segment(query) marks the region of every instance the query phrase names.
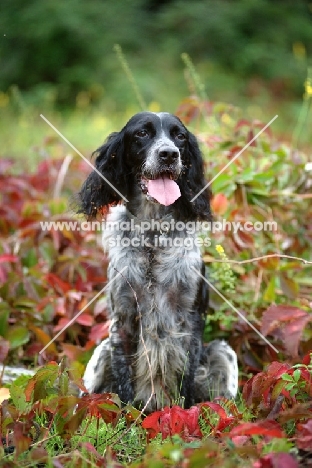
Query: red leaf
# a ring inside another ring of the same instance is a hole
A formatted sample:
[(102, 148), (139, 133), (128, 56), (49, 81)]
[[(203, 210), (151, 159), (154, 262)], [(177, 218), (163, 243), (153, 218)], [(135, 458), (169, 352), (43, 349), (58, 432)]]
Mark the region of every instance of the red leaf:
[[(187, 411), (187, 414), (184, 413), (184, 421), (185, 425), (184, 430), (184, 436), (189, 438), (190, 437), (202, 437), (202, 434), (198, 423), (199, 415), (199, 408), (195, 406), (193, 406), (187, 410), (183, 410), (183, 411)], [(177, 406), (173, 408), (180, 408)], [(181, 414), (180, 412), (180, 416), (181, 418)]]
[[(218, 414), (219, 416), (219, 420), (217, 424), (213, 429), (214, 434), (220, 434), (223, 430), (229, 426), (235, 421), (238, 419), (233, 416), (228, 416), (224, 409), (218, 404), (213, 402), (206, 402), (198, 406), (203, 407), (208, 407)], [(204, 414), (202, 414), (207, 423), (211, 425), (211, 424)]]
[(229, 401), (226, 401), (226, 405), (228, 412), (234, 416), (238, 419), (242, 419), (243, 416), (242, 413), (240, 413), (237, 407), (235, 402), (231, 400), (227, 400)]
[(84, 353), (83, 349), (79, 347), (69, 343), (62, 343), (62, 348), (64, 352), (64, 354), (68, 357), (70, 361), (75, 361), (79, 360), (79, 357)]
[(236, 445), (234, 446), (243, 446), (249, 439), (249, 437), (247, 436), (235, 436), (231, 438), (232, 442)]
[(220, 418), (225, 419), (227, 418), (227, 416), (226, 412), (223, 407), (222, 408), (219, 404), (212, 402), (207, 402), (200, 404), (201, 409), (202, 408), (204, 407), (208, 407), (210, 408), (220, 416)]
[(77, 317), (76, 322), (80, 324), (81, 325), (86, 326), (88, 327), (93, 325), (94, 320), (92, 316), (88, 314), (82, 314)]
[(32, 400), (34, 392), (34, 389), (36, 384), (36, 380), (33, 378), (31, 379), (30, 379), (24, 391), (25, 395), (25, 398), (27, 402), (33, 401)]
[(157, 411), (146, 417), (142, 424), (143, 428), (147, 429), (150, 438), (154, 438), (160, 431), (163, 439), (178, 433), (183, 439), (188, 441), (202, 436), (200, 428), (198, 424), (199, 408), (194, 406), (189, 409), (185, 410), (178, 406), (174, 406), (171, 408), (167, 407), (161, 411)]
[(108, 337), (110, 321), (106, 321), (105, 323), (97, 324), (96, 324), (92, 327), (89, 335), (89, 339), (96, 343), (100, 340), (104, 340), (103, 339)]
[(105, 460), (95, 448), (91, 443), (87, 442), (82, 442), (81, 445), (84, 448), (90, 453), (98, 460), (102, 461), (103, 463), (102, 467), (106, 465)]
[(305, 365), (309, 365), (311, 361), (311, 359), (312, 349), (310, 352), (303, 357), (302, 362)]
[[(235, 145), (229, 150), (228, 155), (228, 159), (233, 159), (236, 154), (240, 151), (241, 151), (243, 147), (240, 145)], [(239, 161), (239, 159), (235, 159), (234, 163), (238, 165), (241, 165)]]
[(29, 324), (28, 328), (35, 334), (38, 341), (45, 346), (49, 344), (47, 348), (48, 352), (52, 353), (56, 355), (57, 353), (57, 349), (55, 343), (51, 342), (51, 337), (40, 328)]
[[(20, 422), (16, 422), (14, 425), (14, 430), (13, 437), (16, 453), (17, 456), (26, 451), (30, 446), (32, 442), (31, 438), (26, 435), (28, 431), (26, 430), (26, 426), (24, 423)], [(28, 423), (27, 426), (29, 425)]]
[(297, 439), (297, 444), (299, 449), (308, 450), (310, 451), (312, 446), (312, 419), (310, 419), (304, 424), (299, 424), (298, 426)]
[(53, 273), (49, 273), (46, 275), (46, 279), (47, 281), (55, 290), (59, 291), (64, 294), (70, 290), (71, 288), (70, 284), (61, 280), (58, 276)]
[(262, 320), (261, 332), (265, 335), (269, 334), (273, 330), (281, 325), (280, 322), (287, 322), (298, 319), (308, 316), (311, 317), (305, 311), (298, 308), (294, 306), (280, 305), (272, 305), (263, 313)]
[[(254, 136), (253, 130), (251, 128), (248, 132), (247, 139), (246, 138), (246, 143), (248, 143), (252, 140), (253, 140)], [(251, 148), (253, 145), (255, 148), (256, 144), (256, 140), (252, 141), (252, 143), (250, 143)]]
[(253, 464), (253, 468), (299, 468), (299, 464), (293, 457), (293, 456), (287, 453), (280, 452), (278, 453), (274, 453), (268, 454), (262, 457)]
[(238, 121), (235, 127), (235, 131), (237, 131), (240, 127), (245, 126), (251, 127), (249, 126), (251, 126), (251, 122), (250, 121), (245, 119), (242, 119)]
[(270, 387), (275, 384), (281, 375), (289, 371), (290, 365), (286, 363), (273, 362), (269, 366), (267, 370), (259, 373), (247, 381), (243, 388), (243, 397), (248, 405), (258, 405), (262, 401), (267, 402), (267, 393)]
[(6, 282), (8, 277), (7, 271), (5, 267), (0, 266), (0, 284), (2, 284)]
[(262, 319), (261, 333), (265, 336), (269, 334), (275, 335), (279, 338), (282, 339), (285, 349), (290, 356), (294, 357), (298, 356), (298, 347), (302, 333), (307, 323), (312, 320), (312, 316), (305, 311), (294, 306), (278, 305), (271, 305), (264, 313)]
[(244, 423), (239, 425), (232, 429), (228, 435), (231, 437), (234, 436), (247, 435), (251, 436), (252, 435), (258, 435), (275, 437), (280, 438), (285, 437), (285, 436), (278, 423), (274, 421), (266, 420), (264, 421), (259, 421), (255, 423)]
[(271, 381), (272, 382), (276, 381), (280, 376), (286, 372), (291, 368), (289, 364), (287, 363), (282, 363), (275, 361), (268, 366), (268, 367), (265, 373), (266, 373), (268, 377)]
[(79, 399), (78, 400), (77, 411), (87, 410), (91, 416), (98, 418), (102, 418), (106, 423), (114, 423), (117, 419), (120, 413), (120, 408), (121, 404), (118, 396), (114, 394), (108, 393), (98, 394), (86, 395)]
[(142, 427), (146, 429), (147, 429), (149, 436), (151, 439), (157, 436), (157, 435), (160, 431), (160, 418), (163, 414), (164, 411), (156, 411), (146, 417), (142, 423)]
[[(37, 448), (33, 448), (30, 453), (30, 457), (32, 461), (40, 461), (42, 465), (43, 463), (44, 462), (48, 463), (48, 453), (46, 449), (42, 447), (35, 447)], [(40, 466), (39, 464), (37, 465), (36, 463), (36, 466)]]
[(65, 329), (71, 320), (67, 318), (63, 317), (59, 320), (58, 324), (54, 327), (54, 332), (61, 331), (64, 327)]
[(254, 238), (251, 234), (246, 232), (242, 230), (238, 230), (237, 232), (233, 231), (232, 234), (233, 239), (237, 246), (242, 249), (253, 248), (254, 244)]
[(105, 297), (101, 297), (96, 303), (94, 307), (94, 315), (96, 316), (107, 311), (107, 298)]
[(227, 209), (228, 205), (228, 201), (225, 195), (221, 193), (219, 193), (214, 196), (211, 201), (211, 207), (214, 213), (221, 215), (225, 213)]
[(14, 263), (18, 261), (18, 257), (14, 255), (8, 254), (4, 254), (0, 255), (0, 263), (8, 262), (12, 262)]

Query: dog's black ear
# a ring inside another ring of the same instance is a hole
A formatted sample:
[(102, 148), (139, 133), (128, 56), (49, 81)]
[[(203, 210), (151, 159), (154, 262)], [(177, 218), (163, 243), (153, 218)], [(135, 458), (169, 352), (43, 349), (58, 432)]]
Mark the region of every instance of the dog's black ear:
[[(210, 201), (211, 195), (209, 188), (204, 188), (207, 184), (204, 175), (204, 168), (202, 155), (196, 138), (191, 132), (189, 132), (188, 145), (183, 157), (183, 163), (184, 167), (182, 176), (179, 182), (180, 188), (182, 195), (178, 201), (180, 204), (179, 208), (186, 219), (194, 219), (210, 221), (211, 219)], [(193, 201), (190, 201), (195, 197), (197, 198)]]
[(114, 205), (126, 198), (127, 191), (127, 168), (125, 167), (124, 146), (124, 131), (113, 133), (108, 137), (106, 143), (95, 151), (96, 158), (94, 167), (97, 169), (92, 171), (84, 183), (78, 195), (80, 208), (79, 212), (84, 214), (90, 218), (94, 218), (100, 209), (104, 212), (108, 209), (109, 205)]

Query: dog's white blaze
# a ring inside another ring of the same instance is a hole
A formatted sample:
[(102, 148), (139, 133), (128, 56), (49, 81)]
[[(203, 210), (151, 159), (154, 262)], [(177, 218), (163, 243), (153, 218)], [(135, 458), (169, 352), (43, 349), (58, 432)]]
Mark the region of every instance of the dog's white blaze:
[(175, 164), (177, 172), (180, 172), (182, 168), (182, 162), (180, 152), (178, 148), (166, 135), (162, 129), (162, 133), (155, 143), (151, 146), (147, 152), (146, 160), (143, 165), (143, 172), (149, 173), (154, 176), (156, 176), (159, 170), (159, 152), (163, 146), (163, 148), (170, 148), (174, 150), (178, 150), (179, 152), (179, 156), (177, 161)]

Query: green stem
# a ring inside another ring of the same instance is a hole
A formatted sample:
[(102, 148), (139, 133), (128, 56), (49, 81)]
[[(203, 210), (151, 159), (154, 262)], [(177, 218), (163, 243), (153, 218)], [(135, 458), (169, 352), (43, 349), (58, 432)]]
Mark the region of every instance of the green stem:
[(139, 105), (142, 111), (146, 110), (147, 106), (144, 100), (136, 82), (131, 70), (126, 59), (124, 55), (121, 47), (119, 44), (115, 44), (114, 49), (114, 50), (121, 65), (125, 73), (134, 92)]

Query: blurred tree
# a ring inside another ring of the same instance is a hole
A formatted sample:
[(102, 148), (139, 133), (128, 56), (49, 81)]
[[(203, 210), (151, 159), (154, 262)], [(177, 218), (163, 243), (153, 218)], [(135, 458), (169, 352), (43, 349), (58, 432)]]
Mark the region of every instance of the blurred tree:
[(1, 68), (0, 87), (5, 90), (12, 84), (16, 84), (22, 89), (28, 89), (43, 83), (57, 84), (59, 100), (72, 100), (80, 89), (89, 89), (94, 83), (105, 81), (107, 75), (112, 79), (112, 69), (113, 45), (117, 40), (129, 52), (137, 51), (148, 27), (147, 14), (142, 7), (144, 0), (124, 0), (120, 2), (112, 2), (108, 0), (90, 0), (86, 2), (82, 0), (27, 0), (2, 0), (2, 13), (0, 19), (0, 28), (4, 35), (0, 43)]
[(209, 66), (213, 64), (242, 78), (257, 76), (272, 82), (275, 87), (279, 83), (282, 90), (302, 93), (302, 86), (306, 72), (307, 58), (312, 51), (312, 22), (311, 3), (304, 0), (160, 0), (121, 0), (114, 2), (107, 0), (27, 0), (1, 0), (0, 28), (2, 35), (0, 43), (1, 70), (0, 87), (5, 92), (13, 83), (23, 90), (45, 89), (49, 87), (56, 90), (58, 102), (74, 103), (78, 93), (85, 90), (90, 98), (96, 100), (104, 93), (122, 101), (130, 99), (130, 91), (113, 51), (113, 44), (120, 43), (138, 78), (140, 86), (147, 100), (153, 99), (161, 81), (165, 79), (179, 87), (177, 67), (182, 68), (180, 53), (187, 52), (198, 63)]
[(312, 3), (304, 0), (235, 0), (194, 0), (190, 2), (186, 0), (175, 0), (174, 5), (170, 2), (165, 2), (159, 13), (159, 19), (155, 24), (158, 29), (157, 34), (163, 37), (163, 44), (170, 44), (172, 55), (179, 57), (181, 52), (187, 51), (197, 61), (210, 61), (242, 76), (259, 76), (267, 80), (284, 80), (285, 88), (302, 92), (302, 84), (306, 76), (307, 56), (312, 54)]

